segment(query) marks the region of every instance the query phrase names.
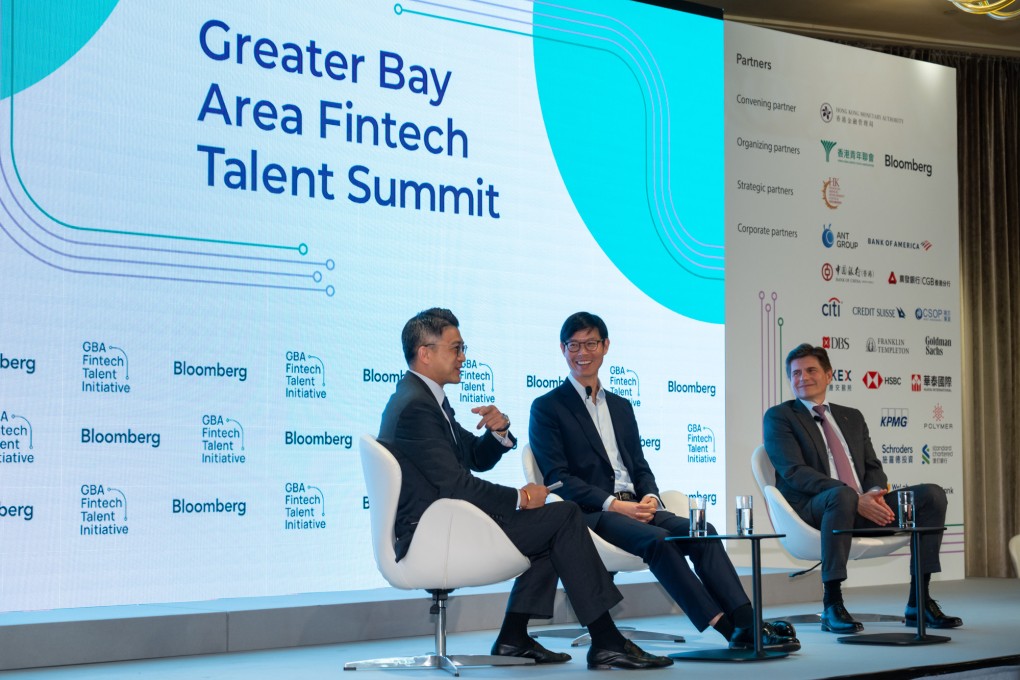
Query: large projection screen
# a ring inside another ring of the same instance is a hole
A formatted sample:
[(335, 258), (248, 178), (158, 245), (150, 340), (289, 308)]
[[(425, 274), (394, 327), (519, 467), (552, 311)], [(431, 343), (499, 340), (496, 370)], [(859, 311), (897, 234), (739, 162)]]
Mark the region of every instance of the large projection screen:
[[(585, 308), (606, 318), (613, 343), (601, 378), (632, 401), (659, 485), (709, 497), (711, 520), (720, 524), (725, 487), (723, 225), (723, 22), (627, 1), (532, 2), (307, 0), (152, 3), (134, 0), (76, 3), (73, 12), (54, 0), (3, 0), (2, 111), (0, 118), (0, 280), (4, 289), (0, 357), (0, 607), (8, 611), (374, 588), (383, 584), (372, 561), (357, 440), (377, 431), (380, 413), (404, 364), (398, 341), (402, 323), (418, 310), (439, 304), (457, 312), (470, 350), (462, 384), (447, 389), (462, 422), (472, 423), (469, 408), (492, 402), (511, 415), (517, 435), (526, 441), (529, 403), (566, 376), (557, 329), (568, 314)], [(516, 451), (487, 477), (515, 487), (524, 483)]]

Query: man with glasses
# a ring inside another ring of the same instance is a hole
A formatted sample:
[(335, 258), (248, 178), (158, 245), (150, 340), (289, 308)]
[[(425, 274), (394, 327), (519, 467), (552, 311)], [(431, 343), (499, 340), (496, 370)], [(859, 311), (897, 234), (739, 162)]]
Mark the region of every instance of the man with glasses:
[[(700, 632), (712, 625), (733, 648), (754, 649), (754, 615), (750, 602), (720, 541), (666, 542), (667, 537), (689, 535), (689, 519), (675, 515), (662, 506), (654, 476), (644, 457), (633, 408), (628, 400), (604, 389), (597, 375), (610, 346), (606, 324), (598, 315), (579, 311), (566, 319), (560, 333), (560, 348), (569, 368), (568, 380), (534, 401), (531, 410), (529, 441), (547, 484), (563, 482), (559, 495), (580, 505), (589, 527), (605, 540), (640, 557)], [(791, 624), (782, 621), (764, 625), (761, 642), (768, 648), (795, 651), (801, 647)], [(709, 525), (710, 534), (718, 533)]]
[(459, 425), (443, 389), (448, 384), (458, 384), (466, 350), (457, 319), (448, 309), (431, 308), (416, 315), (405, 324), (401, 340), (409, 371), (401, 378), (384, 411), (378, 439), (398, 459), (403, 477), (395, 525), (397, 561), (406, 555), (420, 517), (431, 504), (442, 497), (469, 501), (491, 516), (519, 550), (531, 559), (531, 567), (516, 579), (492, 654), (532, 658), (538, 663), (564, 663), (571, 656), (546, 649), (529, 636), (526, 628), (531, 618), (552, 618), (557, 579), (561, 579), (579, 622), (587, 626), (594, 642), (587, 655), (588, 668), (652, 668), (672, 665), (670, 658), (647, 654), (620, 634), (607, 610), (623, 599), (600, 561), (577, 506), (569, 502), (546, 505), (547, 487), (532, 483), (518, 489), (495, 484), (471, 474), (492, 469), (517, 442), (509, 430), (510, 420), (494, 404), (471, 409), (480, 419), (475, 429), (487, 429), (480, 437)]

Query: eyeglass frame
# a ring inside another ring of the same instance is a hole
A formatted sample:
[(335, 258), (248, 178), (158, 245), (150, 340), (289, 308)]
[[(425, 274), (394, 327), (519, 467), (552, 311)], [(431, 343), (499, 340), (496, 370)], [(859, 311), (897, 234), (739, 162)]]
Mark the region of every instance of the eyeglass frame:
[[(449, 349), (454, 350), (458, 356), (463, 353), (465, 357), (468, 350), (468, 344), (461, 342), (459, 343), (454, 343), (450, 345), (442, 345)], [(433, 342), (431, 343), (424, 343), (419, 346), (426, 347), (435, 347), (440, 346), (440, 343)]]
[[(568, 352), (574, 353), (578, 351), (583, 347), (589, 352), (594, 351), (603, 343), (605, 342), (606, 338), (601, 338), (597, 340), (591, 339), (580, 341), (571, 340), (564, 343), (564, 346)], [(575, 345), (577, 346), (571, 349), (571, 344)]]

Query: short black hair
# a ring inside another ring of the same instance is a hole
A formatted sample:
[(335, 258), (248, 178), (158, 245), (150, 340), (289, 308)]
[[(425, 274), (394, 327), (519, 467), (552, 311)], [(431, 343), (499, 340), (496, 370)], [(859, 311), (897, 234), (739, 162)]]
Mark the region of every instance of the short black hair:
[(459, 328), (459, 322), (456, 316), (448, 309), (442, 308), (431, 308), (420, 312), (406, 322), (403, 328), (401, 336), (402, 347), (406, 361), (409, 367), (415, 359), (418, 347), (424, 345), (441, 336), (447, 327)]
[(608, 330), (604, 321), (597, 315), (587, 312), (582, 311), (570, 315), (563, 324), (560, 333), (560, 343), (565, 344), (577, 332), (593, 328), (598, 331), (602, 339), (608, 339)]
[(809, 356), (813, 356), (817, 358), (823, 370), (828, 373), (832, 371), (832, 366), (827, 352), (824, 348), (813, 346), (808, 343), (802, 343), (793, 349), (786, 357), (786, 371), (788, 379), (791, 377), (791, 364), (794, 360), (803, 358)]

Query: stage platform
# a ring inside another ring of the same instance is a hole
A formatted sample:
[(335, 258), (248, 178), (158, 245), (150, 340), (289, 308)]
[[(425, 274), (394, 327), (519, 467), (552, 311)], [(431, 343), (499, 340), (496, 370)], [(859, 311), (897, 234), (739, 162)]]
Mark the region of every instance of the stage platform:
[[(216, 614), (191, 611), (153, 616), (88, 619), (80, 609), (77, 622), (43, 621), (53, 611), (0, 616), (0, 659), (6, 668), (29, 665), (28, 651), (47, 644), (51, 660), (83, 652), (80, 646), (91, 643), (106, 653), (113, 651), (126, 655), (167, 646), (159, 633), (184, 628), (171, 636), (176, 640), (190, 640), (211, 650), (194, 656), (17, 670), (0, 674), (3, 680), (22, 678), (143, 678), (253, 680), (288, 678), (336, 678), (348, 660), (426, 653), (432, 649), (427, 601), (395, 598), (374, 603), (328, 603), (286, 607), (273, 614), (254, 605)], [(939, 632), (951, 636), (950, 643), (913, 648), (863, 647), (837, 643), (837, 635), (821, 632), (817, 625), (798, 626), (803, 650), (787, 658), (754, 665), (682, 662), (654, 674), (684, 673), (724, 678), (734, 677), (819, 678), (853, 677), (904, 678), (950, 673), (965, 677), (1020, 678), (1020, 579), (971, 579), (934, 584), (935, 595), (946, 611), (964, 618), (964, 628)], [(452, 653), (487, 653), (500, 619), (505, 593), (472, 591), (451, 604), (451, 632), (448, 649)], [(722, 638), (712, 630), (699, 634), (684, 616), (676, 614), (634, 617), (625, 606), (616, 614), (619, 622), (655, 631), (680, 633), (688, 639), (684, 644), (642, 643), (647, 650), (661, 653), (722, 646)], [(565, 665), (524, 668), (469, 668), (461, 671), (464, 678), (515, 680), (540, 677), (567, 680), (591, 677), (584, 664), (585, 648), (570, 648), (567, 640), (546, 638), (547, 647), (574, 654), (574, 661)], [(791, 584), (784, 573), (765, 574), (766, 617), (816, 612), (819, 582), (797, 579)], [(902, 614), (907, 585), (846, 589), (846, 601), (851, 611)], [(655, 583), (623, 583), (632, 611), (658, 598)], [(344, 680), (381, 678), (446, 677), (442, 671), (359, 671)], [(338, 643), (314, 642), (358, 630), (390, 639), (367, 639)], [(225, 626), (240, 637), (223, 641), (208, 618), (237, 619)], [(900, 624), (867, 624), (866, 632), (896, 632), (908, 630)], [(243, 651), (274, 640), (290, 644), (290, 648)], [(811, 600), (778, 602), (784, 595), (796, 597), (800, 588), (811, 591)], [(11, 622), (12, 617), (34, 617), (36, 621)], [(414, 633), (401, 632), (410, 627), (421, 628)], [(169, 619), (159, 624), (148, 619)], [(136, 632), (121, 637), (128, 628)]]

